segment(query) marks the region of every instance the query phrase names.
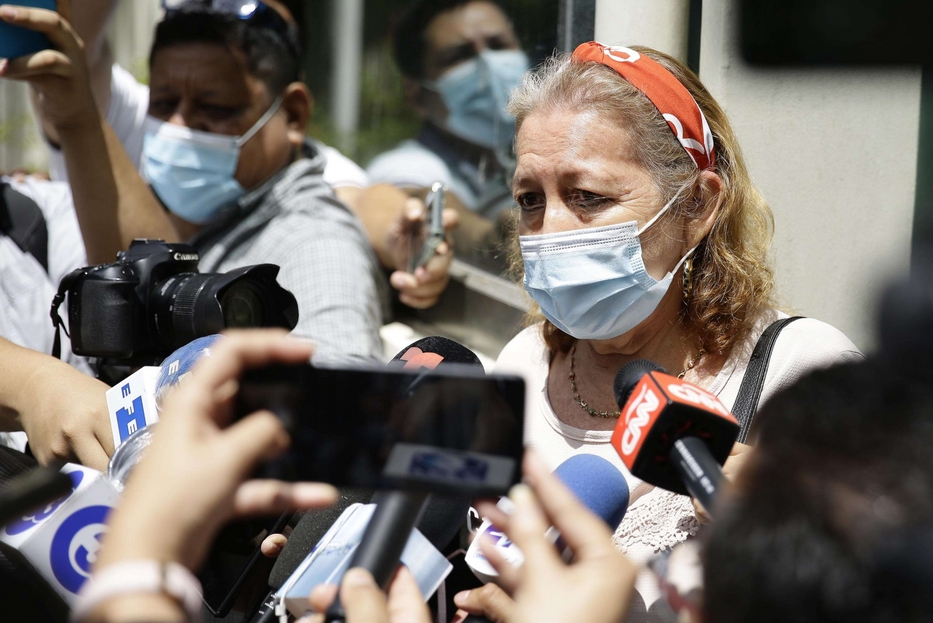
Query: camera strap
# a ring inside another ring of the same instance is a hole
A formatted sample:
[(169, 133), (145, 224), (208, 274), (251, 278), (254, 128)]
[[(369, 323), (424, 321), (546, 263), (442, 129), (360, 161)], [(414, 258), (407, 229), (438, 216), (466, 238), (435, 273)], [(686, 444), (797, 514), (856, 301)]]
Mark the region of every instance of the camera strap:
[(79, 278), (88, 272), (88, 268), (79, 268), (66, 275), (60, 282), (58, 291), (53, 299), (50, 311), (50, 315), (52, 323), (55, 328), (52, 351), (52, 356), (61, 359), (61, 331), (65, 332), (66, 336), (71, 337), (65, 322), (58, 312), (68, 293)]

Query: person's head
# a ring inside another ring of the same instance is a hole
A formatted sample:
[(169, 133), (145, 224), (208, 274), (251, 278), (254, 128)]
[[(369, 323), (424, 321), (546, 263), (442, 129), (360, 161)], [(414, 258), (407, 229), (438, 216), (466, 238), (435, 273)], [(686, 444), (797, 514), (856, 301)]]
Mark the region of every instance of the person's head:
[[(588, 282), (575, 291), (597, 300), (590, 309), (609, 322), (607, 331), (616, 330), (626, 319), (606, 292), (627, 279), (646, 291), (653, 279), (660, 281), (651, 291), (656, 309), (637, 299), (629, 308), (652, 314), (610, 339), (636, 335), (658, 315), (657, 310), (672, 310), (707, 353), (725, 354), (746, 335), (757, 311), (770, 300), (772, 274), (766, 258), (772, 230), (771, 210), (753, 186), (735, 136), (723, 110), (688, 67), (668, 56), (645, 47), (614, 53), (615, 57), (654, 61), (662, 67), (651, 70), (680, 82), (679, 105), (695, 116), (694, 154), (689, 153), (655, 103), (613, 68), (603, 63), (558, 55), (527, 76), (512, 95), (509, 108), (517, 121), (516, 152), (518, 163), (512, 187), (520, 212), (519, 232), (522, 236), (570, 232), (636, 222), (621, 233), (582, 232), (588, 246), (602, 237), (603, 256), (594, 258), (586, 274), (556, 275), (569, 256), (540, 253), (533, 268), (565, 282)], [(545, 320), (545, 338), (551, 350), (567, 352), (576, 339)], [(643, 262), (649, 277), (638, 271), (641, 263), (630, 255), (620, 261), (617, 241), (624, 239), (628, 251), (636, 251), (640, 240)], [(693, 248), (691, 284), (681, 289), (682, 261)], [(573, 325), (578, 308), (564, 311), (564, 325)], [(618, 262), (628, 262), (631, 274), (619, 276)], [(714, 158), (694, 158), (713, 145)], [(669, 288), (664, 280), (673, 271)], [(611, 338), (577, 335), (595, 340)], [(669, 208), (651, 223), (668, 203)]]
[(933, 614), (925, 593), (901, 581), (882, 563), (894, 549), (904, 551), (899, 541), (907, 529), (933, 527), (933, 405), (929, 398), (932, 375), (900, 370), (887, 361), (876, 360), (817, 372), (770, 400), (758, 416), (762, 422), (758, 446), (735, 484), (735, 491), (714, 523), (704, 552), (704, 623), (857, 621), (871, 623), (930, 620)]
[[(300, 49), (296, 27), (284, 7), (264, 7), (268, 20), (259, 24), (190, 3), (178, 10), (170, 11), (157, 27), (150, 57), (150, 117), (165, 123), (159, 133), (172, 127), (235, 138), (243, 137), (236, 153), (224, 155), (225, 166), (236, 166), (230, 186), (239, 185), (238, 192), (255, 188), (299, 156), (312, 106), (310, 94), (300, 79)], [(164, 164), (171, 151), (160, 146), (152, 147), (147, 136), (146, 160)], [(187, 141), (188, 137), (175, 131), (175, 141)], [(250, 137), (244, 137), (251, 129), (256, 132)]]
[(420, 0), (406, 15), (394, 32), (394, 57), (403, 77), (406, 95), (414, 110), (427, 121), (469, 142), (473, 142), (483, 147), (496, 147), (509, 143), (514, 125), (505, 108), (508, 95), (528, 66), (527, 57), (520, 51), (520, 44), (509, 18), (498, 4), (491, 0)]

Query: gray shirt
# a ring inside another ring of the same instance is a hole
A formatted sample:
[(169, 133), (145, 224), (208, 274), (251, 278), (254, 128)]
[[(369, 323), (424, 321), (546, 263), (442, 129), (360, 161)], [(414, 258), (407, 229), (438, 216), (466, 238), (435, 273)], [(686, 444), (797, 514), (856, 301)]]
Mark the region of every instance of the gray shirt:
[(321, 178), (327, 159), (313, 143), (305, 141), (303, 157), (276, 174), (266, 182), (226, 208), (189, 242), (201, 253), (200, 272), (224, 272), (254, 264), (269, 263), (281, 266), (277, 281), (296, 296), (299, 309), (299, 322), (292, 334), (310, 339), (316, 346), (315, 361), (382, 359), (382, 350), (379, 330), (388, 302), (387, 285), (372, 248), (357, 218), (336, 198), (331, 187)]

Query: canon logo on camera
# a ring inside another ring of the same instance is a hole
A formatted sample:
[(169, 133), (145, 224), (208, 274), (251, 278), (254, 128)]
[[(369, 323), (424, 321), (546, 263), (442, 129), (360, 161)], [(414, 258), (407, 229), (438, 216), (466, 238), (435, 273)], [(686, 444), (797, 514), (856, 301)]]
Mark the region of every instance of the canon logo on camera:
[(174, 255), (174, 261), (199, 261), (199, 255), (195, 253), (184, 253), (176, 252)]

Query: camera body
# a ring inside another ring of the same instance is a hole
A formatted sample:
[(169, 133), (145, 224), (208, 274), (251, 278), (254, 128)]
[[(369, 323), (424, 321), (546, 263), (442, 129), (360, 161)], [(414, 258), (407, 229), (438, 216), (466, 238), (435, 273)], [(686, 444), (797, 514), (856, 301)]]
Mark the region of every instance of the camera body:
[(120, 252), (115, 263), (79, 269), (63, 280), (61, 289), (67, 292), (69, 325), (72, 349), (77, 355), (126, 360), (142, 365), (161, 358), (194, 339), (235, 327), (281, 327), (291, 330), (297, 324), (298, 310), (296, 298), (276, 282), (279, 266), (267, 264), (246, 267), (222, 274), (198, 274), (199, 253), (189, 245), (158, 240), (135, 240), (127, 251)]

